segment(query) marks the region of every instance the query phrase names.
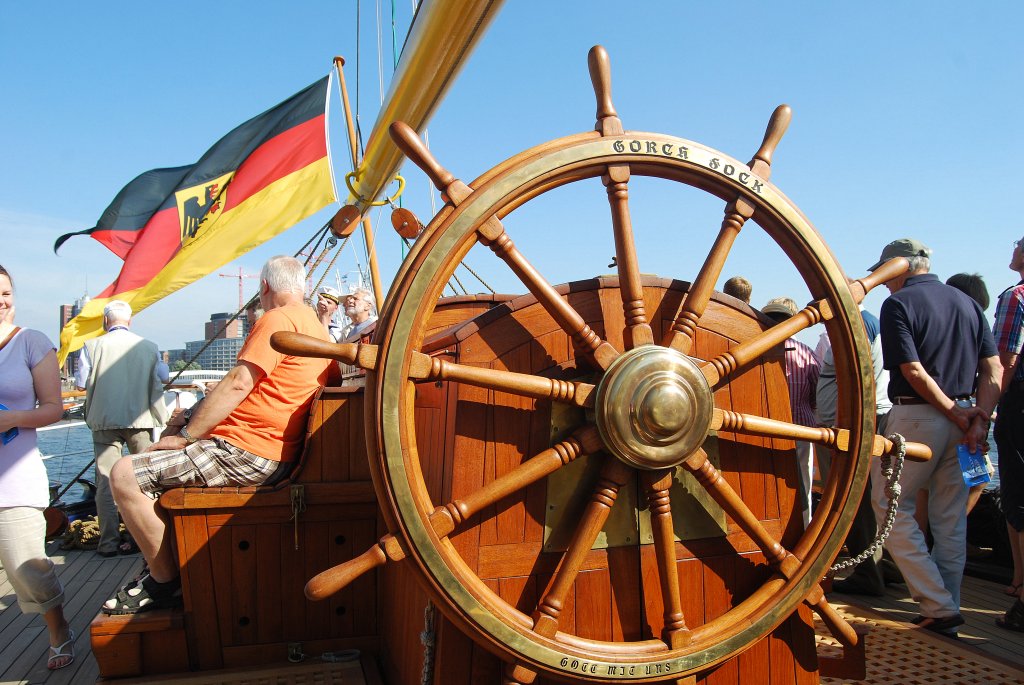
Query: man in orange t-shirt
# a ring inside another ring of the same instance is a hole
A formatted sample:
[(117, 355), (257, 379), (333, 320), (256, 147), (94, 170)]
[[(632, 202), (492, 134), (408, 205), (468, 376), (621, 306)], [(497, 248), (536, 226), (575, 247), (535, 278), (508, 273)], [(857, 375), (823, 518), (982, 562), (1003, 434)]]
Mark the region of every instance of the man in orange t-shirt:
[(271, 257), (260, 273), (260, 302), (266, 313), (256, 321), (238, 357), (238, 363), (208, 395), (194, 413), (185, 415), (185, 424), (177, 435), (164, 437), (143, 453), (122, 458), (111, 470), (111, 485), (125, 523), (149, 564), (149, 575), (128, 585), (103, 605), (105, 613), (129, 614), (147, 610), (172, 607), (181, 604), (181, 585), (173, 550), (168, 516), (156, 499), (165, 489), (182, 486), (247, 486), (271, 484), (283, 478), (302, 448), (308, 412), (317, 390), (326, 382), (331, 361), (286, 355), (272, 350), (269, 340), (274, 331), (293, 331), (327, 341), (329, 336), (311, 308), (304, 304), (305, 271), (301, 263), (290, 256)]

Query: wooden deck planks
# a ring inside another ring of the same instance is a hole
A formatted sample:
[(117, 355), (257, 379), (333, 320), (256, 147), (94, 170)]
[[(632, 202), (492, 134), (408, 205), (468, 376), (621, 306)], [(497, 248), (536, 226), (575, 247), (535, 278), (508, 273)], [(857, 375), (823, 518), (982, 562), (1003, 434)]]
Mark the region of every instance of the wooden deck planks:
[[(96, 661), (91, 657), (88, 628), (101, 603), (138, 572), (142, 562), (139, 556), (104, 559), (89, 551), (59, 551), (54, 544), (50, 551), (66, 593), (65, 613), (76, 634), (76, 660), (72, 666), (53, 673), (44, 668), (48, 641), (42, 616), (24, 616), (18, 607), (5, 572), (0, 569), (0, 665), (0, 682), (57, 685), (95, 682), (98, 676)], [(1002, 594), (1003, 584), (967, 577), (962, 590), (963, 614), (967, 622), (961, 630), (961, 643), (977, 649), (992, 657), (1024, 667), (1024, 653), (1020, 648), (1020, 634), (1001, 630), (993, 622), (1013, 601)], [(854, 604), (883, 614), (891, 620), (910, 621), (918, 612), (904, 585), (888, 586), (885, 597), (873, 598), (834, 594), (829, 596), (833, 602)]]
[[(1021, 648), (1023, 634), (1001, 629), (995, 625), (994, 620), (1005, 612), (1013, 600), (1002, 593), (1005, 584), (964, 576), (961, 593), (961, 612), (966, 622), (959, 630), (959, 642), (979, 649), (989, 655), (1024, 667), (1024, 652)], [(828, 597), (832, 603), (850, 604), (873, 610), (894, 621), (909, 622), (918, 615), (917, 603), (911, 598), (905, 585), (888, 585), (884, 597), (857, 596), (831, 592)], [(870, 648), (867, 657), (871, 660)]]
[(48, 548), (65, 591), (65, 615), (75, 633), (75, 661), (71, 666), (52, 672), (45, 667), (48, 653), (48, 635), (42, 616), (21, 614), (5, 572), (0, 569), (0, 588), (4, 588), (0, 605), (0, 664), (4, 664), (0, 673), (2, 683), (25, 683), (53, 685), (95, 682), (98, 677), (98, 667), (90, 652), (89, 625), (102, 603), (141, 569), (142, 561), (138, 555), (105, 559), (90, 551), (61, 551), (54, 542)]

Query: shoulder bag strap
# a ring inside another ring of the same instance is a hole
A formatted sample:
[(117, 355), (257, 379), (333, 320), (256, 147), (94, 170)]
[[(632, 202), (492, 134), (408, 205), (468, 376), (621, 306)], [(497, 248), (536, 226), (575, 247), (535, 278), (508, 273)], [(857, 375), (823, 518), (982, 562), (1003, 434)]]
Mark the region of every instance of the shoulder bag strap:
[(0, 350), (2, 350), (13, 338), (17, 333), (21, 330), (20, 327), (15, 327), (3, 340), (0, 344)]

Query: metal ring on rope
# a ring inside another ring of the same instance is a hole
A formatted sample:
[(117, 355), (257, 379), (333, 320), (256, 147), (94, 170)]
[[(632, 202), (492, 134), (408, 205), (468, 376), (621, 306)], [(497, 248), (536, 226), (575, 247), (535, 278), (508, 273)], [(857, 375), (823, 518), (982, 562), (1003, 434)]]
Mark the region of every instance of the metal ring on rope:
[(345, 182), (348, 189), (352, 196), (356, 198), (358, 204), (363, 207), (376, 207), (388, 205), (393, 205), (397, 199), (401, 196), (404, 191), (405, 185), (405, 179), (400, 174), (396, 174), (394, 179), (398, 184), (398, 188), (395, 194), (382, 200), (368, 200), (359, 194), (354, 187), (352, 181), (357, 177), (357, 172), (353, 171), (345, 175)]

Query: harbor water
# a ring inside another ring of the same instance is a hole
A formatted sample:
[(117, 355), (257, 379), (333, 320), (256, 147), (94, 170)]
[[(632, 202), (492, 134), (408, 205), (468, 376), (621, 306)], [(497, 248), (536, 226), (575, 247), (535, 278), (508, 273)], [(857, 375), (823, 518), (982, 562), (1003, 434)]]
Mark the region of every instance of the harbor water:
[[(95, 469), (93, 464), (93, 447), (91, 430), (80, 421), (73, 421), (59, 423), (37, 433), (39, 451), (43, 455), (47, 473), (51, 483), (60, 483), (60, 489), (73, 481), (80, 472), (85, 471), (81, 477), (95, 482)], [(60, 498), (66, 505), (81, 500), (85, 493), (84, 487), (75, 484)]]

